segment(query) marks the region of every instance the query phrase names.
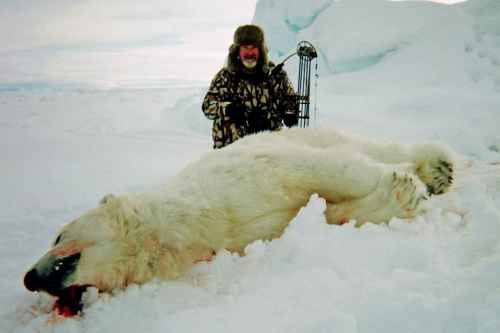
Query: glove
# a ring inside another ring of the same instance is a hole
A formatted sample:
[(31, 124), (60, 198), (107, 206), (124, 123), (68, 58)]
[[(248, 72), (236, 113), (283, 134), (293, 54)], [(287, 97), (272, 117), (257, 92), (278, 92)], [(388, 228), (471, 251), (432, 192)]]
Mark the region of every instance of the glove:
[(267, 111), (259, 110), (255, 110), (248, 112), (248, 132), (251, 133), (256, 133), (268, 130), (270, 130), (271, 126), (269, 119), (267, 118), (268, 114), (268, 112)]
[(244, 125), (246, 121), (246, 109), (241, 103), (237, 102), (230, 102), (230, 104), (226, 105), (224, 110), (225, 116), (229, 117), (230, 120), (236, 124), (234, 125), (240, 126)]
[(298, 123), (299, 105), (298, 100), (298, 96), (294, 94), (285, 97), (282, 105), (283, 107), (283, 114), (282, 118), (284, 123), (287, 127), (292, 127), (297, 125)]
[(298, 123), (298, 115), (294, 113), (285, 113), (283, 116), (283, 120), (284, 124), (288, 127), (292, 127), (297, 125)]

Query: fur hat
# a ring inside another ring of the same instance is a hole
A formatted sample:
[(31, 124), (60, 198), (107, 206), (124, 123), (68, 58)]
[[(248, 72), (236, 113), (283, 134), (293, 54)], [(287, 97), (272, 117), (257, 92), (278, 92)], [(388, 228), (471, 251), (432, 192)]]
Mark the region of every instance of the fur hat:
[(227, 67), (230, 71), (235, 73), (239, 71), (241, 64), (239, 57), (239, 47), (242, 45), (254, 44), (260, 49), (260, 56), (258, 65), (260, 70), (266, 72), (268, 71), (268, 49), (265, 41), (264, 32), (262, 28), (256, 25), (249, 24), (240, 26), (235, 31), (233, 39), (233, 43), (230, 47), (228, 56)]
[(244, 25), (237, 28), (234, 34), (233, 43), (240, 45), (246, 45), (253, 44), (259, 46), (264, 45), (264, 34), (263, 29), (256, 25)]

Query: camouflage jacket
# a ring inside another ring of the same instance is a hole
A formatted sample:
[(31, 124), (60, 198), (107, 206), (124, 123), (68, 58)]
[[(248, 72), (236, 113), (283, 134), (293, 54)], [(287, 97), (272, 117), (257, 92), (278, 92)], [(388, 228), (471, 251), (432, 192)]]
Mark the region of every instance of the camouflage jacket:
[[(214, 142), (214, 148), (221, 148), (248, 134), (269, 130), (280, 130), (283, 125), (282, 121), (285, 114), (298, 116), (298, 109), (292, 84), (288, 78), (286, 72), (281, 68), (273, 71), (274, 65), (270, 62), (265, 71), (256, 77), (229, 70), (225, 67), (218, 72), (212, 81), (202, 105), (202, 110), (208, 119), (213, 120), (213, 127), (212, 134)], [(242, 106), (241, 112), (245, 113), (246, 121), (242, 124), (236, 124), (227, 116), (226, 107), (231, 103), (237, 103)]]

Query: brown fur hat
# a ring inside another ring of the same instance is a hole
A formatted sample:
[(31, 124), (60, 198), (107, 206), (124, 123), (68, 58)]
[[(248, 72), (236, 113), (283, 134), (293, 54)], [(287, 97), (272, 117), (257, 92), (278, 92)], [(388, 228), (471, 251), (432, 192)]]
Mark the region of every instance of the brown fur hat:
[(247, 45), (252, 44), (260, 46), (264, 43), (264, 34), (263, 29), (256, 25), (242, 25), (237, 28), (234, 34), (233, 41), (234, 44), (243, 45)]
[(265, 41), (264, 32), (262, 28), (256, 25), (249, 24), (240, 26), (235, 31), (233, 39), (233, 44), (230, 46), (227, 64), (227, 68), (232, 72), (237, 72), (241, 66), (241, 62), (239, 58), (239, 46), (244, 45), (255, 44), (260, 50), (259, 67), (261, 71), (267, 71), (269, 62), (268, 57), (268, 49)]

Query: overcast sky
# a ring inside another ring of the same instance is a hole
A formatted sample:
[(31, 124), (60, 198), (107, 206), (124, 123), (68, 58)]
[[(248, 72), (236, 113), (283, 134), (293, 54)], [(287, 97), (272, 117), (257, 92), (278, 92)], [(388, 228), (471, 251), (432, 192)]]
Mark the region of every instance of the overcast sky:
[(48, 1), (34, 0), (2, 0), (0, 15), (3, 29), (0, 29), (0, 37), (4, 50), (16, 50), (37, 47), (76, 46), (112, 43), (146, 43), (200, 28), (219, 28), (247, 20), (251, 20), (255, 7), (256, 0), (239, 0), (235, 1), (225, 0), (210, 1), (200, 0), (183, 0), (179, 1), (163, 0), (150, 0), (146, 1), (128, 0), (52, 0)]
[[(0, 86), (18, 82), (66, 82), (85, 81), (101, 86), (113, 86), (119, 82), (150, 81), (169, 79), (208, 80), (222, 64), (234, 30), (238, 25), (251, 22), (257, 0), (147, 0), (1, 0), (0, 13), (1, 26), (0, 33)], [(193, 66), (180, 66), (187, 58)]]
[[(2, 51), (29, 49), (36, 47), (56, 47), (100, 45), (108, 43), (119, 44), (131, 44), (152, 43), (173, 38), (194, 29), (205, 30), (226, 28), (242, 22), (251, 20), (257, 0), (183, 0), (179, 1), (165, 0), (150, 0), (146, 1), (130, 0), (10, 0), (2, 0), (0, 8), (0, 21), (2, 25), (0, 32), (0, 40), (2, 44)], [(445, 3), (453, 3), (461, 0), (434, 0)]]
[[(135, 82), (183, 79), (190, 80), (208, 80), (222, 64), (234, 30), (238, 25), (251, 22), (255, 9), (256, 0), (219, 0), (215, 1), (195, 0), (150, 0), (146, 1), (130, 0), (2, 0), (0, 15), (2, 26), (0, 30), (0, 86), (18, 82), (90, 82), (94, 85), (112, 87), (127, 80), (132, 86)], [(186, 59), (192, 60), (192, 67), (180, 66)]]

